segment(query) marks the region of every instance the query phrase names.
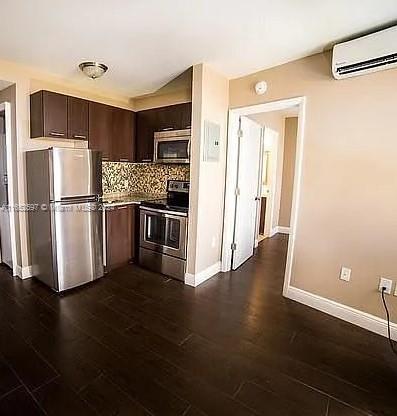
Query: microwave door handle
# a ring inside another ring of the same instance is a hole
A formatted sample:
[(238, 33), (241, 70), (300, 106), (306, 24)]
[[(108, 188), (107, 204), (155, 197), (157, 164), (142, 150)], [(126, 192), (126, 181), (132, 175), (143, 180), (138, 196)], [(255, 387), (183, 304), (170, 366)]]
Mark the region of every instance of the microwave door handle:
[(189, 139), (187, 145), (187, 157), (190, 161), (191, 146), (191, 139)]

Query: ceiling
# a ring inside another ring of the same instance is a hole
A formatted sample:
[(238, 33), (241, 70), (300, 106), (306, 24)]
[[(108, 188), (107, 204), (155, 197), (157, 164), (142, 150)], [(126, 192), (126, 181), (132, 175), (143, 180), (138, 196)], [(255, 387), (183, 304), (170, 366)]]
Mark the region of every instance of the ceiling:
[[(194, 64), (206, 62), (230, 78), (236, 77), (316, 53), (338, 40), (391, 23), (397, 16), (397, 0), (245, 0), (115, 0), (103, 2), (95, 0), (1, 0), (1, 22), (0, 59), (10, 60), (29, 65), (94, 89), (109, 90), (129, 97), (153, 92)], [(97, 60), (105, 63), (111, 68), (104, 77), (94, 82), (85, 78), (77, 69), (78, 64), (86, 60)]]

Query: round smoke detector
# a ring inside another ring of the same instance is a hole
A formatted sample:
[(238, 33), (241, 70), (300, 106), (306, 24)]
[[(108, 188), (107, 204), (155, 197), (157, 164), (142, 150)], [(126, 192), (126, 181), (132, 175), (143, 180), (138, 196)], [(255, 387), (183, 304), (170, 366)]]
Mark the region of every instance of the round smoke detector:
[(255, 84), (255, 91), (257, 95), (262, 95), (266, 93), (268, 86), (266, 82), (267, 81), (260, 81)]

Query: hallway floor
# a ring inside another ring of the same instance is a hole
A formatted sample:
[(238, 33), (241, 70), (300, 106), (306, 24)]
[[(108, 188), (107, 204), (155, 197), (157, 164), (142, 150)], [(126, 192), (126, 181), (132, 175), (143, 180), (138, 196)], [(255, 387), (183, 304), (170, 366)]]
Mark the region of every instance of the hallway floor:
[(248, 415), (285, 416), (328, 416), (397, 415), (397, 360), (391, 355), (386, 339), (281, 297), (287, 242), (286, 236), (277, 235), (262, 242), (255, 256), (235, 272), (219, 275), (195, 289), (134, 266), (125, 267), (92, 284), (59, 297), (34, 279), (24, 281), (13, 279), (5, 268), (0, 268), (0, 415), (127, 415), (242, 416)]

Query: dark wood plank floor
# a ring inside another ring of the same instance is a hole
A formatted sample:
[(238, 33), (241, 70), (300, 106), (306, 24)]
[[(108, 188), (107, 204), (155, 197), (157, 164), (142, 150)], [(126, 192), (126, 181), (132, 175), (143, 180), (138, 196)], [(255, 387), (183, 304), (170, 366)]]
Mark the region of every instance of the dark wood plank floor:
[(397, 415), (397, 361), (391, 356), (385, 339), (284, 298), (281, 294), (287, 243), (286, 238), (279, 235), (262, 243), (255, 256), (236, 272), (220, 275), (195, 289), (133, 266), (117, 270), (93, 284), (59, 297), (34, 279), (24, 281), (13, 279), (6, 269), (0, 269), (0, 415), (127, 415), (242, 416), (255, 415), (278, 416), (328, 416)]

